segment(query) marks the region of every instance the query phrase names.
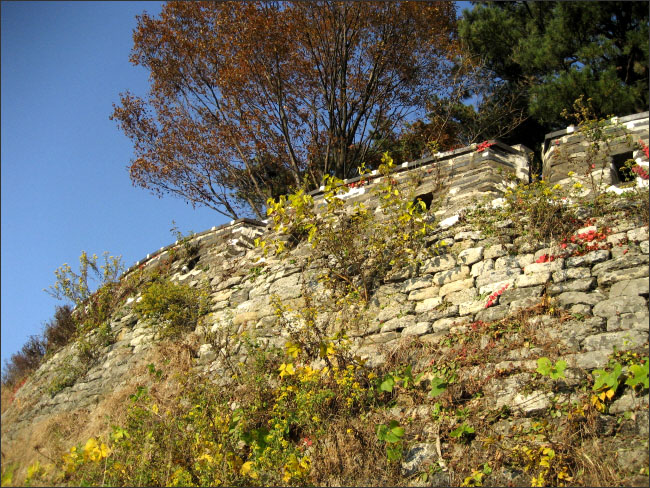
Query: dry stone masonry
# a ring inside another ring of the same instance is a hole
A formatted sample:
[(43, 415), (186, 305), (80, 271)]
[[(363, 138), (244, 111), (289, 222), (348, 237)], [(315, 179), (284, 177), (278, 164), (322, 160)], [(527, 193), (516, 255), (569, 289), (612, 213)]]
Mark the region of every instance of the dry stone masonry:
[[(587, 234), (605, 226), (611, 229), (605, 239), (614, 247), (569, 256), (564, 248), (546, 243), (525, 244), (513, 231), (512, 221), (498, 222), (499, 234), (487, 236), (462, 220), (459, 211), (471, 196), (488, 194), (498, 200), (507, 186), (499, 170), (516, 172), (517, 177), (527, 182), (530, 157), (527, 148), (506, 146), (497, 142), (479, 152), (473, 146), (409, 163), (396, 171), (395, 177), (404, 180), (416, 176), (417, 195), (438, 194), (441, 182), (450, 181), (451, 185), (443, 186), (448, 202), (439, 213), (438, 226), (428, 239), (431, 244), (440, 244), (441, 253), (390, 277), (375, 293), (367, 311), (368, 327), (349, 332), (356, 352), (373, 364), (383, 363), (392, 346), (414, 336), (427, 343), (442, 343), (450, 333), (468, 330), (480, 322), (490, 322), (539, 304), (543, 298), (572, 313), (572, 318), (559, 324), (551, 316), (542, 314), (532, 318), (537, 336), (557, 343), (568, 366), (568, 381), (577, 381), (592, 369), (605, 367), (612, 352), (647, 347), (649, 322), (648, 303), (648, 224), (628, 218), (624, 211), (600, 218), (575, 234)], [(240, 350), (229, 345), (229, 337), (245, 331), (265, 345), (281, 346), (287, 339), (287, 331), (279, 329), (272, 297), (299, 308), (306, 289), (317, 289), (318, 268), (302, 270), (300, 257), (309, 251), (305, 242), (292, 251), (292, 259), (263, 258), (260, 250), (254, 246), (254, 238), (271, 233), (265, 223), (244, 219), (196, 235), (193, 241), (201, 247), (192, 263), (173, 261), (171, 280), (195, 286), (209, 282), (211, 310), (191, 336), (196, 340), (194, 367), (206, 373), (208, 379), (227, 386), (229, 379), (223, 367), (224, 353), (233, 361), (245, 360)], [(127, 385), (135, 368), (148, 361), (148, 354), (160, 338), (155, 326), (137, 317), (130, 308), (139, 297), (133, 296), (109, 324), (116, 340), (102, 351), (101, 361), (72, 385), (51, 396), (47, 387), (78, 345), (71, 343), (42, 365), (15, 395), (15, 400), (2, 416), (3, 451), (30, 439), (29, 428), (58, 413), (91, 408), (108, 395)], [(506, 405), (524, 419), (549, 407), (554, 399), (545, 391), (530, 391), (526, 386), (536, 367), (540, 351), (526, 345), (515, 347), (492, 364), (484, 364), (464, 373), (492, 379), (485, 390), (497, 407)], [(628, 393), (612, 404), (610, 412), (634, 411), (637, 436), (647, 443), (648, 395), (637, 399)], [(543, 174), (552, 182), (561, 181), (564, 168), (553, 164), (551, 156), (563, 143), (571, 147), (580, 145), (569, 130), (547, 135)], [(648, 112), (619, 119), (635, 136), (648, 141)], [(175, 242), (134, 265), (127, 274), (139, 269), (154, 269), (168, 259)], [(404, 467), (407, 471), (435, 454), (430, 443), (415, 446)], [(369, 201), (373, 177), (365, 186), (354, 187), (348, 199)], [(417, 408), (397, 407), (396, 415), (417, 415)], [(498, 301), (486, 306), (494, 293), (500, 293)], [(517, 332), (511, 332), (509, 338), (517, 344)], [(316, 202), (323, 190), (313, 192)], [(620, 462), (637, 463), (622, 456)]]

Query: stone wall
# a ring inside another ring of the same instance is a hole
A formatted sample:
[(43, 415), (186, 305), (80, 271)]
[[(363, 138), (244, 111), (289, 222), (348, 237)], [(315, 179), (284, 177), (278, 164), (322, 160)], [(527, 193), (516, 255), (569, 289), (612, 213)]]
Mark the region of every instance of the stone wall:
[[(527, 309), (526, 326), (531, 327), (538, 342), (552, 342), (568, 365), (568, 382), (576, 386), (592, 369), (605, 367), (612, 352), (633, 349), (648, 353), (648, 224), (630, 216), (624, 207), (592, 222), (592, 226), (576, 230), (575, 235), (589, 236), (606, 227), (600, 242), (612, 244), (611, 249), (600, 249), (585, 253), (546, 242), (531, 243), (514, 234), (512, 221), (497, 222), (498, 234), (488, 236), (453, 213), (472, 195), (486, 192), (498, 196), (505, 187), (497, 168), (515, 170), (520, 178), (527, 181), (527, 150), (496, 144), (479, 153), (473, 146), (406, 165), (395, 177), (404, 179), (418, 172), (416, 194), (439, 191), (433, 171), (437, 168), (454, 180), (441, 216), (450, 215), (427, 238), (428, 244), (441, 250), (438, 256), (425, 258), (388, 276), (374, 294), (365, 314), (366, 322), (356, 330), (349, 331), (354, 350), (372, 364), (382, 364), (396, 346), (414, 338), (429, 344), (443, 344), (449, 337)], [(192, 241), (200, 247), (193, 259), (172, 261), (172, 248), (181, 249), (182, 242), (165, 247), (130, 268), (126, 275), (137, 269), (153, 269), (169, 261), (172, 281), (196, 287), (209, 283), (211, 310), (198, 327), (185, 338), (193, 357), (193, 367), (208, 379), (226, 387), (230, 381), (223, 362), (247, 360), (232, 338), (245, 331), (266, 347), (284, 345), (289, 331), (279, 328), (273, 298), (296, 308), (304, 304), (305, 292), (319, 292), (317, 261), (305, 268), (302, 258), (310, 252), (306, 242), (297, 246), (285, 260), (264, 256), (252, 243), (258, 235), (268, 239), (271, 232), (264, 223), (243, 219), (196, 235)], [(72, 385), (50, 396), (47, 389), (78, 346), (72, 342), (43, 364), (16, 393), (15, 399), (2, 415), (3, 452), (25, 449), (36, 443), (32, 429), (55, 415), (91, 410), (111, 395), (133, 384), (135, 372), (149, 362), (161, 336), (155, 324), (138, 318), (131, 309), (138, 296), (132, 296), (109, 322), (116, 341), (102, 350), (100, 361)], [(460, 373), (485, 380), (486, 397), (479, 400), (507, 407), (524, 419), (543, 411), (555, 400), (547, 391), (530, 389), (527, 385), (543, 352), (512, 330), (504, 337), (512, 347), (495, 360)], [(638, 397), (628, 392), (611, 405), (610, 414), (634, 411), (631, 428), (638, 443), (633, 460), (620, 456), (626, 468), (634, 468), (639, 459), (647, 465), (648, 395)], [(368, 199), (370, 185), (354, 189), (350, 201)], [(396, 408), (395, 415), (418, 415), (418, 406)], [(549, 305), (569, 312), (562, 321), (548, 313)], [(546, 307), (534, 308), (545, 300)], [(316, 202), (322, 193), (314, 192)]]

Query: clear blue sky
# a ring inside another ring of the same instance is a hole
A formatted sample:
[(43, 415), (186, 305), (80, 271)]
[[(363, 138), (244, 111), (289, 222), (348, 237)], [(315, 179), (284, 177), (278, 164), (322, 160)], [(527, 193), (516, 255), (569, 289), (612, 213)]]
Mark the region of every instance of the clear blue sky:
[(181, 231), (201, 231), (225, 222), (225, 218), (207, 209), (194, 209), (181, 200), (171, 197), (159, 199), (145, 190), (132, 187), (126, 167), (133, 154), (131, 143), (109, 119), (113, 103), (119, 102), (119, 93), (127, 89), (144, 96), (148, 87), (146, 70), (128, 63), (136, 17), (144, 11), (158, 15), (161, 2), (3, 2), (1, 6), (1, 352), (2, 362), (22, 347), (29, 335), (40, 333), (43, 324), (53, 316), (55, 305), (62, 304), (42, 291), (55, 281), (54, 270), (66, 262), (77, 269), (81, 250), (99, 254), (105, 250), (122, 256), (127, 266), (175, 239), (170, 232), (173, 219)]
[[(53, 317), (55, 306), (62, 304), (42, 291), (55, 282), (54, 270), (67, 262), (77, 271), (81, 250), (100, 255), (103, 251), (122, 256), (127, 267), (153, 251), (172, 242), (175, 238), (170, 232), (173, 219), (182, 232), (199, 232), (226, 222), (224, 217), (211, 210), (192, 207), (172, 196), (160, 199), (131, 184), (126, 167), (133, 154), (131, 143), (109, 119), (113, 104), (119, 101), (119, 93), (128, 89), (138, 95), (146, 95), (148, 87), (146, 70), (128, 63), (136, 17), (144, 11), (154, 15), (160, 13), (162, 2), (31, 2), (2, 1), (1, 14), (1, 348), (2, 363), (23, 346), (28, 336), (41, 333), (44, 323)], [(469, 7), (469, 2), (458, 2), (461, 8)]]

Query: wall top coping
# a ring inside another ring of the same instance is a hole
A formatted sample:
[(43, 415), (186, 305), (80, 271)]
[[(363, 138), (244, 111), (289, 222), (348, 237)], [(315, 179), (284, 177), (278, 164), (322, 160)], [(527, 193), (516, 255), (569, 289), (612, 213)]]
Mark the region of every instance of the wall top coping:
[[(571, 125), (566, 128), (548, 133), (545, 135), (545, 139), (543, 145), (542, 154), (546, 153), (552, 141), (553, 140), (576, 131), (575, 125)], [(613, 123), (624, 123), (637, 120), (648, 119), (650, 114), (649, 110), (644, 112), (642, 112), (621, 117), (613, 117), (609, 120)]]
[[(475, 152), (479, 144), (474, 144), (453, 150), (437, 153), (427, 157), (404, 163), (398, 165), (393, 169), (392, 174), (400, 173), (411, 170), (428, 166), (432, 166), (439, 162), (450, 160), (463, 155)], [(496, 148), (506, 153), (524, 155), (532, 151), (523, 145), (519, 144), (516, 148), (505, 144), (495, 139), (484, 141), (492, 145), (485, 151), (492, 151)], [(376, 179), (381, 177), (377, 170), (373, 170), (370, 174), (365, 175), (364, 177), (359, 176), (343, 180), (344, 185), (357, 182), (363, 179), (367, 181)], [(313, 197), (318, 196), (324, 193), (324, 186), (307, 193)]]

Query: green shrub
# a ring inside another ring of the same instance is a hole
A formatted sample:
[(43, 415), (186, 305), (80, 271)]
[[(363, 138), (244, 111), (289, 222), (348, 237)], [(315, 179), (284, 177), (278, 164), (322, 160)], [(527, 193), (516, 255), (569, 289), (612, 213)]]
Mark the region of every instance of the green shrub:
[(134, 311), (142, 318), (154, 320), (161, 327), (162, 335), (168, 337), (177, 335), (194, 330), (198, 324), (199, 318), (208, 311), (209, 300), (206, 292), (185, 285), (175, 284), (169, 281), (154, 281), (143, 291), (141, 299), (134, 307)]

